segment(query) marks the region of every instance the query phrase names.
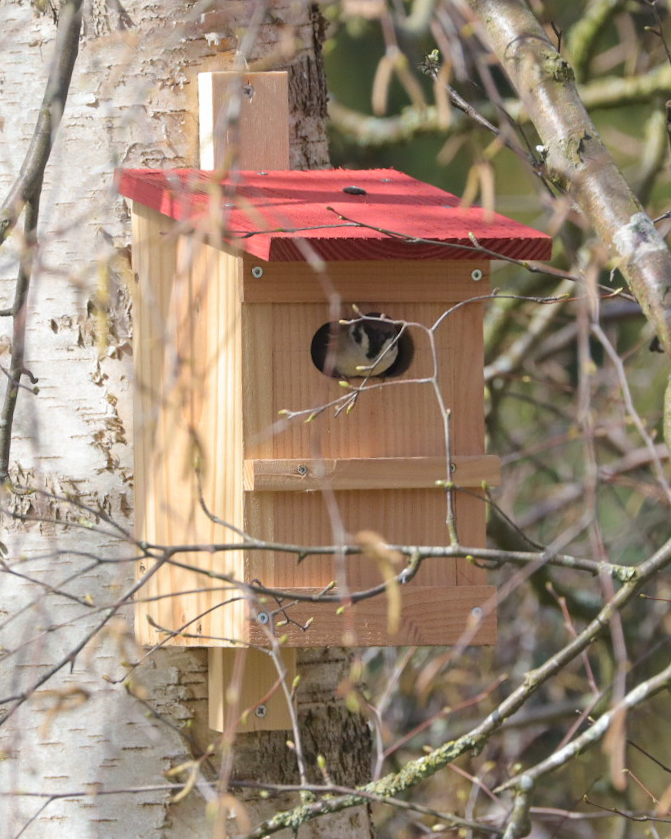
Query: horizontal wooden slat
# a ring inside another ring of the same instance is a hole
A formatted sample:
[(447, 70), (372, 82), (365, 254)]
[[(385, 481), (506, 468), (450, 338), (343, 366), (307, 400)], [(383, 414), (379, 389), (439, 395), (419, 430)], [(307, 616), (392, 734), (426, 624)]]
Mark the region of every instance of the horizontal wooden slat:
[[(326, 486), (335, 490), (406, 489), (420, 489), (435, 486), (437, 481), (446, 479), (446, 458), (434, 457), (391, 458), (309, 459), (245, 460), (244, 465), (244, 491), (316, 491)], [(480, 487), (483, 481), (492, 487), (500, 484), (500, 462), (498, 457), (491, 455), (459, 456), (453, 458), (454, 471), (451, 477), (457, 486)]]
[[(469, 586), (445, 587), (411, 585), (401, 587), (402, 611), (398, 633), (390, 634), (388, 626), (389, 603), (386, 596), (375, 597), (345, 609), (342, 614), (338, 614), (339, 603), (323, 604), (285, 600), (282, 605), (284, 612), (275, 605), (265, 604), (272, 617), (276, 637), (287, 636), (285, 643), (289, 647), (314, 647), (332, 645), (357, 646), (404, 646), (409, 645), (432, 646), (452, 645), (462, 642), (472, 645), (490, 645), (496, 643), (496, 615), (494, 607), (495, 586)], [(253, 644), (268, 645), (262, 627), (253, 622), (250, 626), (250, 640)], [(319, 595), (321, 589), (294, 589), (297, 594)], [(472, 638), (471, 630), (475, 628), (479, 614), (483, 622)], [(288, 624), (277, 626), (286, 616), (290, 619)], [(314, 619), (307, 630), (302, 629), (310, 618)]]
[(360, 303), (373, 300), (387, 302), (444, 303), (447, 308), (450, 304), (480, 296), (490, 294), (490, 262), (483, 258), (473, 261), (416, 261), (399, 259), (388, 261), (342, 261), (323, 264), (321, 273), (309, 264), (302, 262), (266, 262), (245, 253), (242, 258), (243, 301), (249, 303), (325, 303), (336, 292), (344, 303)]

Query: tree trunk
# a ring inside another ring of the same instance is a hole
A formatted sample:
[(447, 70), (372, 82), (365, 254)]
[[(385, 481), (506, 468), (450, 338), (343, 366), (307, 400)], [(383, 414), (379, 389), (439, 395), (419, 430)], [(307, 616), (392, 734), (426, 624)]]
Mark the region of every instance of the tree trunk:
[[(95, 511), (132, 530), (132, 412), (131, 313), (128, 280), (129, 210), (112, 191), (114, 166), (167, 168), (198, 166), (197, 73), (233, 67), (235, 38), (245, 20), (258, 32), (247, 60), (271, 57), (272, 69), (290, 68), (292, 168), (310, 168), (328, 165), (324, 123), (326, 98), (320, 51), (322, 20), (316, 8), (278, 1), (263, 21), (250, 20), (260, 4), (228, 1), (209, 28), (201, 23), (200, 6), (173, 0), (152, 4), (131, 0), (124, 5), (93, 0), (85, 11), (82, 42), (63, 119), (46, 171), (37, 233), (38, 247), (26, 317), (26, 367), (37, 380), (37, 392), (21, 388), (14, 421), (9, 484), (2, 493), (0, 548), (12, 572), (4, 572), (0, 643), (7, 656), (2, 666), (0, 791), (17, 793), (2, 805), (6, 835), (30, 837), (180, 838), (212, 834), (205, 799), (197, 789), (179, 804), (171, 804), (163, 771), (203, 751), (215, 736), (207, 729), (206, 652), (175, 648), (160, 650), (134, 671), (124, 687), (125, 663), (142, 657), (129, 629), (130, 609), (122, 606), (99, 632), (108, 607), (128, 590), (132, 576), (131, 549)], [(4, 40), (1, 117), (5, 139), (0, 181), (3, 195), (8, 193), (20, 168), (42, 101), (57, 26), (49, 3), (1, 5), (0, 27)], [(349, 785), (364, 780), (368, 771), (368, 728), (335, 702), (335, 691), (348, 659), (338, 651), (304, 653), (299, 701), (308, 761), (324, 753), (335, 781)], [(296, 780), (295, 761), (282, 732), (239, 737), (235, 744), (234, 777), (277, 782)], [(23, 240), (17, 231), (4, 246), (0, 269), (0, 310), (11, 306)], [(365, 809), (305, 828), (306, 835), (365, 836), (369, 830)], [(279, 802), (247, 796), (245, 806), (252, 823), (274, 811)], [(0, 320), (0, 365), (5, 369), (11, 346), (11, 317)], [(300, 43), (295, 55), (287, 55), (287, 44)], [(64, 796), (53, 801), (24, 793)], [(203, 772), (217, 773), (216, 765), (204, 764)]]

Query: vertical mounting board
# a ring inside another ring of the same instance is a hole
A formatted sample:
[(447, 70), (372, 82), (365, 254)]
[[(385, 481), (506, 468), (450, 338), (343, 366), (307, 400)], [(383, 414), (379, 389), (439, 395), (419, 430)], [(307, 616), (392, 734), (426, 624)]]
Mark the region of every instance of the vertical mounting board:
[[(200, 166), (204, 169), (238, 166), (243, 169), (282, 170), (289, 168), (289, 117), (288, 72), (282, 71), (258, 73), (216, 72), (199, 74), (199, 110)], [(210, 727), (222, 732), (226, 723), (226, 690), (236, 670), (237, 649), (210, 648), (208, 674)], [(243, 708), (256, 705), (277, 680), (277, 670), (272, 661), (262, 652), (250, 650), (248, 661), (240, 676), (239, 705)], [(291, 720), (282, 691), (275, 690), (264, 702), (265, 714), (261, 717), (255, 712), (237, 725), (239, 731), (291, 729)], [(296, 651), (292, 649), (283, 652), (284, 665), (287, 671), (286, 681), (290, 686), (296, 673)]]
[(256, 73), (215, 72), (199, 74), (199, 111), (200, 169), (238, 168), (257, 170), (280, 170), (289, 168), (289, 138), (288, 75), (286, 71)]

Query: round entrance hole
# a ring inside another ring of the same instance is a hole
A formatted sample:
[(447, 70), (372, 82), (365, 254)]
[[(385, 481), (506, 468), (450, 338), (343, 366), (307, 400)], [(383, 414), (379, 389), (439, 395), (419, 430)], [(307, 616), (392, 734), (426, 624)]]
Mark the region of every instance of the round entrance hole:
[(338, 379), (365, 378), (392, 378), (400, 376), (409, 369), (414, 353), (414, 345), (408, 330), (400, 323), (394, 322), (381, 313), (371, 312), (346, 322), (325, 322), (314, 334), (311, 345), (311, 355), (314, 366), (324, 375)]

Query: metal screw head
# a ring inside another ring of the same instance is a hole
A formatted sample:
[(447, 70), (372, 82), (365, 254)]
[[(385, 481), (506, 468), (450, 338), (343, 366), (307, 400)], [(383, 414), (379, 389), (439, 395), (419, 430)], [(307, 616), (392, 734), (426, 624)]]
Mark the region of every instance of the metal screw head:
[(259, 612), (256, 618), (259, 623), (263, 625), (267, 625), (269, 622), (269, 616), (267, 612)]
[(254, 266), (251, 272), (253, 277), (257, 279), (261, 278), (263, 276), (264, 272), (262, 267), (258, 266)]
[(480, 281), (483, 277), (483, 273), (481, 269), (474, 269), (471, 273), (471, 279), (476, 282)]
[(455, 463), (451, 461), (450, 466), (450, 472), (452, 473), (456, 472), (457, 467)]
[(259, 718), (265, 718), (267, 715), (267, 707), (263, 704), (259, 704), (255, 709), (255, 715)]
[(298, 475), (302, 476), (306, 476), (308, 472), (308, 468), (305, 464), (301, 464), (296, 467), (296, 471)]

